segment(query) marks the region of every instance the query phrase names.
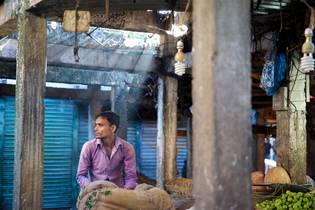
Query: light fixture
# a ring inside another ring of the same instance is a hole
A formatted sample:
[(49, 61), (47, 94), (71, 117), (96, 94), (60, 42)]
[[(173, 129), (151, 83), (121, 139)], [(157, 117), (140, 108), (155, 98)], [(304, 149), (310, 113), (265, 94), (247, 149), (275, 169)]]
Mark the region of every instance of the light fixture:
[(167, 31), (166, 32), (166, 33), (175, 37), (176, 38), (184, 36), (186, 33), (187, 35), (188, 29), (188, 27), (184, 24), (172, 24), (171, 29)]
[(303, 56), (301, 59), (300, 68), (304, 73), (309, 73), (310, 71), (314, 71), (314, 60), (313, 56), (314, 50), (314, 45), (312, 42), (313, 30), (310, 28), (306, 28), (304, 34), (306, 38), (306, 39), (304, 43), (302, 46), (302, 50)]
[(178, 76), (182, 76), (185, 72), (185, 69), (186, 67), (184, 62), (185, 58), (185, 54), (183, 52), (184, 44), (180, 39), (177, 43), (177, 50), (178, 50), (176, 54), (175, 55), (175, 61), (176, 61), (174, 65), (175, 69), (175, 74), (180, 75)]

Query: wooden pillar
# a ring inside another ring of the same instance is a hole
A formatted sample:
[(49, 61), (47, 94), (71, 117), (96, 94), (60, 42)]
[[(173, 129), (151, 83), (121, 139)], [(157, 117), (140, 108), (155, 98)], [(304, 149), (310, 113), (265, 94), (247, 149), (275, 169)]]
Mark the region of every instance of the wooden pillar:
[(289, 88), (285, 87), (281, 88), (277, 95), (273, 96), (273, 109), (276, 110), (277, 116), (277, 165), (281, 166), (286, 169), (290, 176), (293, 183), (302, 184), (306, 183), (306, 111), (305, 88), (305, 74), (300, 73), (293, 65), (290, 74), (290, 79)]
[(18, 16), (18, 40), (17, 63), (16, 76), (17, 74), (16, 89), (16, 112), (14, 172), (14, 186), (13, 209), (42, 209), (43, 168), (43, 152), (44, 130), (44, 101), (45, 79), (45, 73), (47, 66), (47, 43), (46, 20), (29, 14), (24, 12)]
[(265, 166), (264, 162), (265, 156), (265, 147), (264, 142), (265, 138), (265, 134), (257, 134), (256, 137), (256, 166), (258, 171), (260, 171), (264, 172), (265, 170)]
[(120, 85), (122, 86), (117, 86), (113, 87), (112, 92), (112, 105), (111, 110), (120, 116), (120, 123), (119, 128), (117, 132), (117, 135), (122, 138), (126, 140), (127, 139), (128, 123), (128, 111), (127, 104), (128, 94), (128, 90), (126, 86), (124, 85)]
[(165, 170), (164, 168), (165, 181), (169, 181), (175, 179), (177, 170), (176, 167), (176, 153), (177, 153), (176, 149), (177, 127), (177, 90), (178, 84), (177, 79), (170, 77), (165, 77), (165, 93), (164, 97), (165, 101), (164, 116), (164, 135), (165, 139), (164, 164)]
[(158, 83), (158, 96), (157, 123), (157, 147), (156, 145), (157, 151), (157, 162), (156, 175), (157, 187), (161, 188), (162, 190), (164, 187), (164, 150), (165, 146), (164, 141), (164, 132), (163, 128), (164, 116), (164, 83), (163, 79), (159, 76)]
[(251, 135), (250, 114), (251, 110), (250, 51), (250, 2), (246, 0), (235, 1), (217, 0), (199, 0), (193, 2), (193, 42), (194, 46), (192, 91), (193, 101), (193, 166), (193, 192), (195, 199), (195, 208), (199, 210), (211, 209), (215, 210), (228, 209), (237, 209), (248, 210), (252, 209), (251, 200), (251, 189), (250, 172), (251, 162), (250, 145)]
[(89, 137), (90, 139), (94, 137), (94, 131), (95, 117), (101, 112), (102, 104), (102, 99), (100, 96), (100, 85), (90, 85), (88, 90), (91, 95), (90, 101), (89, 104), (89, 126), (90, 124), (89, 131)]
[[(255, 134), (256, 140), (256, 170), (265, 172), (265, 166), (264, 162), (265, 156), (265, 146), (264, 144), (265, 138), (268, 134), (265, 129), (264, 130), (256, 129), (256, 136)], [(257, 127), (262, 128), (265, 128), (265, 109), (263, 108), (255, 110), (257, 111)]]

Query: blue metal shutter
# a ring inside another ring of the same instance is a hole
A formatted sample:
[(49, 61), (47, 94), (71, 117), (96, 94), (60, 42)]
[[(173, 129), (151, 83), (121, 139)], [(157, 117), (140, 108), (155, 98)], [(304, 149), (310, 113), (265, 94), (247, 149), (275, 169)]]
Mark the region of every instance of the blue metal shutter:
[(177, 156), (176, 160), (177, 166), (178, 176), (182, 177), (182, 172), (184, 165), (184, 163), (187, 158), (187, 137), (185, 136), (181, 136), (177, 137), (177, 143), (176, 141), (177, 151)]
[(139, 122), (135, 121), (128, 121), (128, 125), (127, 140), (130, 144), (132, 144), (135, 150), (136, 156), (136, 161), (137, 171), (140, 171), (141, 165), (141, 154), (140, 145), (141, 147), (140, 140), (140, 132), (141, 126)]
[(4, 201), (2, 194), (3, 189), (3, 182), (4, 184), (3, 177), (3, 155), (4, 137), (4, 117), (5, 103), (3, 99), (1, 97), (0, 100), (0, 207), (4, 206), (2, 202)]
[(72, 203), (72, 151), (73, 147), (74, 103), (70, 101), (46, 99), (45, 102), (45, 128), (44, 151), (44, 179), (43, 202), (43, 208), (58, 208), (71, 207)]
[(79, 103), (77, 103), (77, 113), (76, 117), (78, 122), (76, 128), (76, 132), (74, 129), (74, 138), (73, 157), (73, 161), (72, 186), (72, 199), (73, 207), (75, 206), (79, 192), (79, 186), (76, 180), (77, 169), (80, 155), (83, 144), (87, 141), (88, 141), (88, 105)]
[(88, 105), (83, 104), (79, 104), (78, 106), (79, 112), (79, 132), (78, 136), (79, 140), (79, 155), (81, 150), (81, 149), (84, 143), (89, 140), (88, 131), (89, 127), (88, 116)]
[(136, 145), (137, 128), (137, 122), (135, 121), (128, 121), (128, 126), (127, 137), (127, 141), (135, 147)]
[(9, 97), (11, 98), (3, 98), (5, 107), (4, 114), (4, 129), (2, 145), (3, 145), (2, 150), (2, 163), (1, 167), (2, 175), (1, 185), (2, 191), (2, 201), (1, 205), (2, 209), (12, 209), (13, 189), (13, 177), (14, 155), (14, 140), (15, 118), (15, 98)]
[[(156, 122), (152, 122), (146, 121), (147, 122), (142, 122), (141, 150), (141, 168), (140, 168), (142, 173), (152, 179), (156, 179), (156, 150), (157, 126)], [(187, 137), (183, 136), (181, 136), (177, 138), (176, 146), (177, 148), (177, 156), (176, 158), (178, 177), (181, 177), (184, 164), (184, 162), (187, 158)]]
[[(43, 208), (64, 208), (71, 207), (72, 201), (72, 156), (73, 134), (74, 104), (70, 101), (45, 99), (45, 128), (44, 151), (44, 179), (43, 202)], [(15, 97), (3, 97), (5, 106), (4, 117), (5, 121), (2, 145), (3, 145), (1, 171), (2, 171), (1, 186), (2, 194), (1, 198), (2, 202), (1, 205), (2, 209), (12, 209), (13, 173), (14, 147), (15, 108)]]
[(157, 126), (156, 122), (145, 121), (147, 122), (142, 122), (141, 131), (141, 161), (141, 171), (143, 174), (151, 179), (156, 179), (156, 150), (157, 130)]

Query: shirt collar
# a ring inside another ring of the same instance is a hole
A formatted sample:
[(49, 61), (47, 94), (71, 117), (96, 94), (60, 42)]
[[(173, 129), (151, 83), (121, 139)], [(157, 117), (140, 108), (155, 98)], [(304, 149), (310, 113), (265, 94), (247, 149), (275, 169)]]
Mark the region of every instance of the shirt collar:
[[(118, 148), (122, 143), (121, 138), (117, 136), (115, 136), (115, 142), (114, 147)], [(101, 140), (100, 139), (96, 139), (96, 143), (98, 147), (98, 145), (102, 146), (103, 144)]]

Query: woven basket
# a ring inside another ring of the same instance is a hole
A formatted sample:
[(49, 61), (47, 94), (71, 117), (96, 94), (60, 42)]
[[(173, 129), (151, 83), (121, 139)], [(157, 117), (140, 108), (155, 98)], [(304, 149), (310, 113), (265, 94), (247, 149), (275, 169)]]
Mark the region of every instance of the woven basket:
[(177, 179), (167, 182), (165, 185), (166, 191), (172, 194), (175, 194), (179, 196), (188, 197), (192, 197), (192, 179), (191, 179), (179, 178), (181, 179)]

